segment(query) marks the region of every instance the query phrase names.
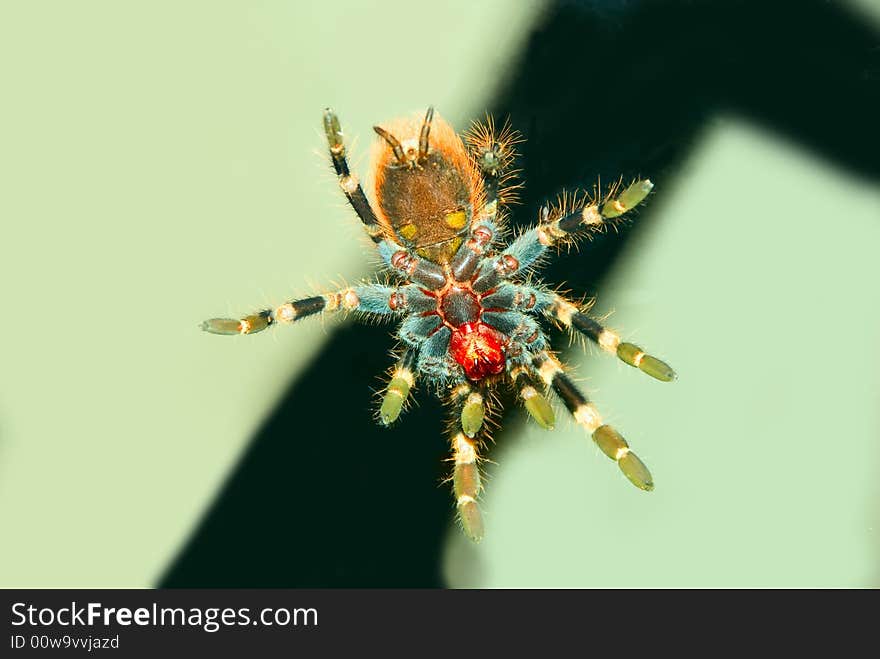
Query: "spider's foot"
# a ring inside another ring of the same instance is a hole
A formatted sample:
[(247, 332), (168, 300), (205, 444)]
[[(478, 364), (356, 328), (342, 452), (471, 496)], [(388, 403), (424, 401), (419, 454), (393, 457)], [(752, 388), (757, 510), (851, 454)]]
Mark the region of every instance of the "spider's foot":
[(644, 352), (640, 347), (631, 343), (620, 343), (617, 347), (616, 351), (617, 357), (629, 365), (638, 368), (643, 372), (652, 377), (661, 381), (667, 382), (675, 379), (676, 375), (673, 369), (667, 364), (661, 360)]
[(389, 383), (382, 401), (379, 413), (379, 418), (382, 424), (388, 426), (399, 417), (414, 381), (413, 375), (409, 369), (401, 367), (397, 369)]
[(471, 438), (475, 436), (479, 431), (483, 424), (485, 413), (485, 409), (482, 394), (471, 390), (462, 408), (461, 417), (461, 426), (464, 433)]
[(608, 425), (601, 425), (594, 431), (592, 436), (595, 442), (604, 454), (616, 462), (623, 473), (636, 487), (646, 491), (651, 491), (654, 487), (653, 479), (648, 469), (644, 464), (629, 447), (625, 439), (612, 427)]
[(215, 334), (222, 335), (251, 334), (259, 332), (267, 328), (272, 322), (272, 317), (269, 311), (259, 313), (250, 315), (240, 319), (218, 318), (210, 319), (202, 322), (200, 328), (204, 331)]
[(555, 415), (552, 407), (546, 397), (537, 391), (534, 387), (526, 386), (521, 390), (520, 395), (529, 414), (541, 427), (548, 430), (553, 430), (555, 423)]
[(638, 205), (646, 198), (653, 188), (653, 183), (648, 179), (635, 181), (622, 192), (619, 196), (604, 203), (601, 208), (601, 213), (602, 217), (608, 219), (617, 217), (624, 214)]
[(481, 512), (475, 500), (468, 496), (464, 495), (458, 499), (457, 505), (459, 516), (463, 530), (470, 540), (478, 544), (483, 539), (484, 530)]
[(482, 516), (476, 500), (481, 488), (481, 480), (477, 461), (476, 450), (473, 442), (461, 432), (453, 440), (455, 466), (453, 476), (453, 483), (457, 509), (464, 532), (473, 542), (479, 542), (483, 536), (483, 525)]
[(511, 372), (518, 391), (519, 397), (531, 418), (541, 427), (548, 430), (552, 430), (555, 424), (555, 415), (552, 407), (546, 397), (538, 391), (536, 382), (526, 368), (520, 367)]
[(209, 333), (221, 335), (235, 335), (241, 333), (241, 320), (221, 318), (214, 318), (202, 322), (199, 327), (204, 331)]
[(323, 124), (325, 132), (331, 151), (344, 152), (342, 133), (341, 125), (337, 116), (330, 108), (326, 108), (323, 117)]

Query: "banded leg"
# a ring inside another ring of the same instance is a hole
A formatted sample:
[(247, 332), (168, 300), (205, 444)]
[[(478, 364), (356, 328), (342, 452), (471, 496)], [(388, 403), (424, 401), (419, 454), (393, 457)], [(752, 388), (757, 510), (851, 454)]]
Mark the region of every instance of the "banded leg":
[(483, 525), (482, 516), (478, 506), (477, 501), (481, 488), (481, 479), (477, 459), (476, 441), (466, 436), (461, 430), (452, 437), (452, 446), (454, 466), (453, 475), (453, 487), (457, 511), (465, 534), (474, 542), (479, 542), (483, 536)]
[(647, 353), (640, 347), (632, 343), (622, 342), (618, 334), (582, 312), (572, 303), (557, 295), (552, 304), (544, 309), (544, 313), (568, 328), (576, 330), (583, 334), (599, 346), (604, 351), (617, 356), (623, 362), (638, 369), (657, 380), (668, 382), (677, 378), (674, 370), (663, 361)]
[(375, 243), (381, 242), (385, 235), (384, 230), (370, 204), (356, 176), (351, 173), (347, 160), (340, 122), (337, 116), (331, 109), (326, 108), (323, 117), (323, 123), (331, 157), (340, 185), (350, 204), (361, 220), (368, 234)]
[(410, 391), (414, 384), (414, 375), (413, 370), (417, 355), (416, 349), (408, 348), (395, 367), (384, 395), (379, 412), (379, 419), (382, 424), (388, 426), (398, 418), (405, 404)]
[(600, 207), (593, 202), (573, 212), (565, 214), (553, 219), (549, 207), (543, 209), (540, 223), (519, 236), (501, 253), (481, 266), (473, 285), (474, 291), (483, 292), (492, 289), (504, 279), (523, 273), (545, 255), (549, 248), (569, 238), (599, 231), (610, 220), (618, 217), (641, 203), (653, 188), (653, 184), (647, 180), (640, 180), (631, 184), (619, 195), (607, 201)]
[(207, 332), (222, 335), (255, 334), (275, 324), (291, 323), (306, 317), (325, 312), (344, 310), (384, 315), (399, 314), (406, 310), (404, 290), (411, 289), (409, 286), (398, 288), (377, 284), (364, 284), (335, 292), (287, 302), (273, 309), (266, 309), (237, 319), (225, 318), (214, 318), (203, 321), (200, 328)]
[(536, 363), (543, 380), (550, 385), (571, 413), (578, 424), (585, 428), (602, 452), (617, 463), (624, 475), (637, 487), (650, 492), (654, 487), (653, 479), (648, 469), (630, 448), (625, 439), (610, 425), (604, 424), (598, 411), (577, 388), (573, 382), (564, 374), (559, 364), (552, 356), (545, 353), (536, 357)]
[[(383, 261), (397, 273), (432, 290), (440, 289), (445, 283), (445, 274), (440, 266), (420, 257), (386, 237), (385, 229), (379, 221), (368, 200), (356, 176), (351, 173), (347, 160), (345, 147), (339, 120), (336, 114), (328, 108), (324, 113), (323, 122), (332, 161), (342, 190), (364, 225), (366, 231), (378, 248)], [(433, 109), (428, 110), (419, 143), (424, 141), (426, 149)]]
[(618, 195), (609, 198), (600, 207), (596, 204), (589, 204), (580, 209), (566, 214), (554, 220), (546, 222), (544, 240), (552, 242), (578, 232), (594, 230), (609, 220), (617, 218), (635, 208), (646, 198), (653, 188), (653, 184), (649, 179), (634, 181)]

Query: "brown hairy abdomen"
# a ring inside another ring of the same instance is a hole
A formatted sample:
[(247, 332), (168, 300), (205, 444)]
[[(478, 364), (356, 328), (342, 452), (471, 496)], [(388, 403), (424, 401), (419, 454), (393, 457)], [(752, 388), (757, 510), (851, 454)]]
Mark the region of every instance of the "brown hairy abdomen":
[(384, 129), (400, 141), (408, 162), (398, 162), (389, 144), (381, 138), (374, 143), (370, 167), (374, 186), (377, 216), (380, 224), (395, 235), (397, 240), (415, 249), (423, 257), (438, 263), (448, 263), (468, 231), (470, 222), (483, 203), (483, 185), (480, 173), (470, 158), (464, 144), (451, 125), (435, 113), (431, 124), (427, 156), (418, 160), (419, 138), (423, 120), (422, 114), (385, 123)]
[(379, 203), (383, 212), (396, 232), (405, 236), (408, 231), (404, 228), (411, 224), (416, 231), (409, 242), (418, 248), (454, 239), (462, 231), (462, 226), (451, 226), (446, 218), (460, 210), (470, 215), (469, 205), (471, 193), (460, 171), (451, 166), (440, 153), (430, 153), (420, 167), (389, 166), (385, 169), (382, 185), (377, 191)]

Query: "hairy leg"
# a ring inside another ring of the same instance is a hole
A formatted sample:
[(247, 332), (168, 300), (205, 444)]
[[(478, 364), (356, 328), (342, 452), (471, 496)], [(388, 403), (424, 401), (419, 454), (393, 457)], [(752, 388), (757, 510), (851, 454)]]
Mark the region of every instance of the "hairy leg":
[(638, 488), (649, 491), (654, 488), (652, 476), (647, 468), (631, 449), (619, 432), (609, 425), (604, 424), (599, 413), (586, 397), (564, 373), (558, 361), (547, 353), (535, 355), (535, 364), (539, 371), (543, 380), (551, 387), (572, 415), (577, 423), (586, 430), (603, 453), (615, 462), (626, 477)]
[(394, 305), (393, 299), (408, 287), (399, 288), (378, 284), (362, 284), (333, 292), (287, 302), (273, 309), (266, 309), (250, 314), (238, 319), (226, 318), (212, 318), (203, 322), (200, 328), (210, 333), (223, 335), (252, 334), (262, 331), (274, 324), (288, 324), (319, 313), (343, 310), (360, 312), (371, 315), (391, 315), (403, 313), (406, 309)]

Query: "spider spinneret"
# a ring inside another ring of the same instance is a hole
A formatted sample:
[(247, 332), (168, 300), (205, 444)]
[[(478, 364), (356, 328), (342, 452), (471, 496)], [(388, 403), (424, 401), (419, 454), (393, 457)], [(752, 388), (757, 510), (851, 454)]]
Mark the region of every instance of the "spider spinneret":
[(397, 120), (384, 127), (373, 127), (379, 138), (372, 149), (373, 204), (349, 168), (339, 118), (329, 109), (324, 112), (324, 127), (338, 183), (373, 241), (393, 283), (362, 283), (342, 290), (292, 301), (238, 319), (216, 318), (201, 323), (205, 331), (223, 335), (252, 334), (278, 323), (290, 323), (319, 313), (342, 310), (401, 320), (396, 334), (403, 347), (382, 399), (378, 419), (386, 426), (398, 419), (417, 379), (431, 385), (439, 396), (447, 398), (457, 418), (451, 441), (454, 465), (452, 479), (456, 505), (464, 531), (475, 542), (483, 537), (483, 521), (477, 502), (481, 489), (478, 448), (485, 435), (488, 388), (502, 381), (512, 386), (530, 417), (547, 430), (555, 425), (555, 415), (546, 395), (551, 389), (606, 456), (614, 460), (627, 478), (642, 490), (654, 489), (651, 474), (618, 431), (603, 422), (599, 413), (567, 375), (552, 351), (538, 318), (544, 318), (587, 337), (604, 350), (660, 381), (671, 381), (676, 376), (669, 366), (590, 317), (585, 309), (527, 278), (530, 271), (556, 246), (596, 232), (640, 204), (654, 187), (649, 180), (638, 180), (600, 204), (590, 200), (543, 208), (539, 223), (504, 246), (500, 240), (504, 219), (502, 208), (515, 200), (517, 187), (511, 167), (520, 136), (507, 125), (497, 132), (490, 118), (486, 125), (476, 124), (463, 138), (430, 108), (424, 116)]

